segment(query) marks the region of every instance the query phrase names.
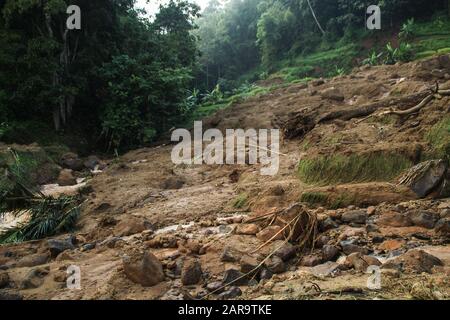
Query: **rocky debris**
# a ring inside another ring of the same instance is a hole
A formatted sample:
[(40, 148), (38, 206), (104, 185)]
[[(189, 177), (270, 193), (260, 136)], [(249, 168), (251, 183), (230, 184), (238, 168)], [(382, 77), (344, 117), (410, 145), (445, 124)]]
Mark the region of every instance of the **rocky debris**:
[(0, 271), (0, 289), (2, 289), (8, 286), (10, 281), (10, 279), (8, 273), (4, 271)]
[(114, 235), (118, 237), (123, 237), (132, 235), (140, 233), (151, 228), (152, 227), (150, 223), (141, 217), (129, 216), (128, 217), (117, 224), (114, 229)]
[(331, 100), (340, 101), (340, 102), (345, 100), (344, 94), (338, 89), (334, 87), (333, 87), (326, 89), (321, 92), (321, 96), (322, 98)]
[(328, 261), (336, 261), (340, 254), (340, 251), (338, 247), (331, 245), (324, 245), (322, 248), (322, 255), (323, 261), (327, 262)]
[(87, 243), (83, 245), (82, 244), (81, 251), (83, 251), (83, 252), (92, 250), (96, 247), (96, 243)]
[(220, 300), (224, 300), (233, 299), (238, 297), (242, 295), (242, 292), (240, 288), (235, 286), (233, 286), (229, 288), (229, 289), (218, 295), (217, 299)]
[(360, 253), (366, 255), (369, 253), (369, 250), (365, 247), (355, 244), (356, 243), (352, 240), (349, 240), (345, 241), (341, 241), (340, 245), (341, 245), (343, 252), (347, 255), (349, 255), (353, 253)]
[(162, 282), (165, 278), (162, 265), (158, 259), (149, 251), (145, 251), (144, 253), (136, 253), (131, 256), (127, 256), (123, 257), (123, 269), (125, 274), (129, 279), (135, 283), (140, 284), (145, 287), (150, 287)]
[(282, 228), (281, 227), (277, 225), (273, 225), (266, 228), (257, 233), (257, 238), (263, 242), (266, 242), (270, 240), (282, 240), (284, 236), (283, 237), (283, 232), (280, 232)]
[(77, 154), (70, 152), (69, 152), (62, 155), (60, 161), (61, 165), (65, 168), (75, 171), (79, 171), (83, 169), (83, 161), (79, 158)]
[(207, 283), (206, 288), (209, 292), (218, 294), (222, 293), (225, 289), (222, 282), (217, 281), (215, 282)]
[(265, 268), (262, 268), (259, 275), (259, 279), (262, 280), (268, 280), (272, 278), (273, 276), (273, 272), (272, 272), (268, 269), (264, 267)]
[(325, 219), (320, 221), (319, 224), (319, 229), (321, 232), (325, 232), (329, 230), (338, 228), (340, 226), (331, 218), (329, 217)]
[(275, 274), (278, 274), (283, 273), (287, 270), (286, 265), (281, 258), (280, 258), (276, 256), (273, 256), (271, 257), (265, 261), (265, 265), (269, 271), (270, 271)]
[(436, 223), (435, 228), (436, 232), (441, 235), (448, 236), (450, 235), (450, 218), (444, 218), (442, 219), (441, 219)]
[(188, 260), (184, 262), (184, 263), (181, 274), (181, 278), (182, 284), (187, 286), (190, 285), (194, 285), (200, 282), (203, 274), (200, 262), (197, 260)]
[(63, 169), (59, 174), (57, 181), (58, 185), (63, 186), (72, 186), (77, 184), (76, 178), (73, 175), (73, 171), (70, 169)]
[(0, 301), (18, 301), (23, 300), (23, 296), (18, 291), (8, 290), (0, 290)]
[(414, 210), (413, 212), (409, 212), (408, 215), (414, 225), (429, 229), (433, 229), (435, 225), (438, 220), (438, 215), (431, 212), (426, 211), (422, 210)]
[(367, 210), (352, 210), (344, 213), (341, 218), (342, 221), (347, 223), (364, 224), (365, 224), (368, 216)]
[(403, 213), (395, 212), (391, 211), (393, 212), (387, 212), (382, 214), (376, 221), (377, 224), (382, 226), (397, 227), (407, 227), (412, 226), (412, 222), (408, 215)]
[(442, 266), (443, 262), (438, 258), (419, 249), (410, 250), (404, 254), (389, 260), (382, 265), (382, 268), (387, 269), (396, 269), (402, 272), (411, 271), (420, 273), (424, 272), (431, 273), (434, 266)]
[(447, 170), (447, 165), (445, 161), (441, 160), (431, 160), (424, 162), (420, 163), (409, 170), (400, 178), (400, 184), (408, 186), (414, 192), (421, 198), (425, 197), (429, 194), (435, 189), (443, 182), (444, 176)]
[(75, 247), (73, 243), (73, 239), (74, 238), (70, 237), (67, 239), (63, 240), (51, 239), (47, 241), (48, 248), (52, 258), (56, 258), (58, 255), (67, 250), (71, 250), (75, 249)]
[(183, 188), (186, 182), (184, 178), (175, 176), (173, 176), (164, 180), (161, 184), (161, 189), (168, 190), (177, 190)]
[(50, 259), (51, 258), (49, 253), (37, 253), (35, 254), (29, 255), (22, 258), (17, 262), (16, 267), (33, 267), (43, 265), (48, 263)]
[(239, 261), (239, 257), (241, 256), (241, 253), (229, 246), (225, 246), (221, 256), (221, 261), (224, 262), (235, 262)]
[(379, 249), (383, 250), (388, 252), (400, 249), (401, 248), (405, 245), (405, 241), (404, 240), (390, 239), (391, 240), (386, 240), (382, 242), (379, 246)]
[(259, 231), (259, 226), (255, 224), (241, 224), (237, 226), (236, 230), (236, 234), (245, 235), (256, 235)]
[(307, 255), (301, 258), (300, 265), (303, 266), (309, 267), (313, 267), (322, 263), (322, 258), (320, 255), (316, 254), (310, 254), (312, 255)]
[(104, 168), (99, 168), (99, 167), (101, 164), (101, 160), (96, 156), (90, 155), (83, 163), (84, 167), (85, 167), (90, 170), (96, 170), (98, 167), (100, 170)]
[(376, 266), (380, 266), (381, 262), (377, 259), (374, 257), (363, 255), (360, 253), (353, 253), (346, 257), (346, 264), (350, 265), (351, 266), (356, 270), (360, 272), (366, 272), (369, 266), (375, 265)]
[(24, 290), (37, 288), (41, 286), (44, 282), (44, 278), (49, 274), (50, 268), (48, 267), (36, 267), (29, 271), (27, 275), (25, 277), (21, 282), (20, 284), (20, 288)]
[(339, 264), (334, 262), (329, 261), (323, 264), (318, 265), (312, 268), (311, 271), (312, 274), (318, 277), (325, 277), (332, 276), (338, 273), (339, 271)]
[(247, 285), (249, 280), (247, 276), (243, 273), (238, 270), (234, 269), (229, 269), (225, 271), (222, 282), (224, 285), (228, 285), (232, 284), (233, 285), (242, 286)]
[(274, 255), (280, 258), (285, 262), (295, 257), (297, 252), (297, 248), (290, 243), (288, 242), (284, 243), (280, 246), (278, 241), (277, 241), (272, 245), (276, 248), (278, 248)]
[(254, 257), (247, 254), (246, 254), (240, 259), (240, 263), (241, 271), (242, 272), (245, 274), (250, 273), (256, 271), (259, 266), (260, 263), (257, 258)]

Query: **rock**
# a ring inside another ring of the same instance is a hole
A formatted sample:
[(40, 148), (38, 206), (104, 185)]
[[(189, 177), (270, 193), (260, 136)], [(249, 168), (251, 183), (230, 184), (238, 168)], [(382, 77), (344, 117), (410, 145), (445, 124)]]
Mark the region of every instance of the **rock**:
[(382, 268), (387, 269), (396, 269), (400, 271), (412, 271), (420, 273), (424, 272), (431, 273), (434, 266), (443, 266), (443, 262), (438, 258), (425, 252), (425, 251), (418, 249), (410, 250), (404, 254), (389, 260), (382, 265)]
[(16, 301), (23, 300), (23, 296), (17, 291), (5, 290), (0, 290), (0, 301)]
[(412, 222), (410, 218), (405, 214), (400, 213), (396, 212), (387, 212), (380, 216), (376, 221), (377, 224), (382, 226), (399, 227), (407, 227), (412, 226)]
[(224, 291), (225, 288), (224, 287), (222, 283), (223, 282), (212, 282), (207, 284), (206, 288), (209, 292), (213, 292), (217, 294), (219, 294)]
[(379, 228), (374, 224), (372, 223), (368, 223), (366, 226), (366, 230), (368, 233), (373, 232), (379, 232)]
[(20, 284), (20, 288), (24, 290), (30, 289), (34, 289), (40, 287), (44, 282), (44, 277), (48, 275), (49, 271), (49, 267), (44, 268), (40, 267), (36, 267), (29, 271), (27, 275), (25, 277), (21, 282)]
[(151, 224), (144, 219), (140, 217), (138, 217), (130, 216), (118, 223), (115, 227), (113, 232), (114, 236), (119, 237), (123, 237), (141, 233), (146, 230), (150, 228), (151, 228)]
[(330, 242), (330, 238), (328, 236), (322, 235), (321, 236), (320, 235), (316, 241), (316, 246), (317, 248), (321, 248), (326, 245)]
[(303, 257), (300, 262), (300, 265), (303, 266), (309, 267), (313, 267), (322, 263), (322, 257), (318, 255), (314, 254), (311, 255), (308, 255)]
[(348, 264), (353, 267), (356, 271), (363, 272), (365, 272), (367, 269), (369, 265), (368, 264), (363, 258), (362, 260), (362, 254), (358, 252), (356, 252), (347, 256), (346, 260), (346, 264)]
[(84, 166), (85, 167), (90, 170), (96, 170), (97, 166), (99, 166), (101, 162), (101, 160), (96, 156), (91, 155), (85, 160), (83, 164)]
[(375, 214), (377, 209), (375, 208), (377, 207), (371, 206), (367, 208), (367, 215), (370, 216), (374, 215)]
[[(274, 255), (279, 257), (280, 258), (284, 261), (287, 261), (295, 257), (296, 256), (297, 248), (290, 243), (284, 243), (274, 254)], [(276, 243), (273, 245), (277, 248), (279, 247), (278, 243)]]
[(226, 246), (223, 251), (221, 257), (221, 262), (235, 262), (239, 261), (239, 257), (241, 256), (241, 253), (229, 246)]
[(343, 251), (346, 255), (349, 255), (356, 252), (359, 253), (366, 255), (369, 253), (368, 249), (355, 244), (351, 241), (343, 241), (340, 243)]
[(422, 198), (426, 196), (436, 188), (442, 181), (447, 170), (447, 165), (445, 161), (441, 160), (431, 160), (424, 162), (420, 163), (409, 170), (400, 178), (400, 184), (405, 185), (415, 192), (418, 196), (418, 197)]
[(242, 272), (246, 274), (251, 272), (255, 272), (258, 267), (260, 263), (255, 257), (248, 255), (243, 255), (240, 261), (241, 271)]
[(440, 214), (440, 218), (450, 218), (450, 209), (445, 209), (441, 211)]
[(198, 283), (201, 279), (203, 274), (201, 266), (198, 260), (189, 260), (184, 263), (181, 274), (181, 280), (184, 286), (185, 285), (194, 285)]
[(276, 256), (272, 256), (272, 257), (268, 259), (265, 263), (266, 267), (273, 273), (275, 274), (284, 273), (286, 270), (286, 266), (282, 259)]
[(42, 265), (48, 263), (50, 259), (50, 254), (48, 253), (38, 253), (32, 255), (26, 256), (21, 259), (17, 262), (16, 267), (33, 267)]
[(422, 210), (415, 210), (415, 211), (408, 213), (409, 217), (414, 225), (425, 228), (429, 229), (433, 229), (438, 219), (438, 215), (431, 212), (426, 211)]
[(330, 87), (332, 88), (325, 89), (325, 90), (321, 92), (321, 97), (325, 99), (328, 99), (338, 101), (344, 101), (345, 99), (345, 98), (342, 92), (338, 89), (334, 87)]
[(161, 189), (170, 190), (177, 190), (183, 188), (184, 184), (186, 183), (184, 179), (180, 177), (173, 176), (166, 179), (161, 183)]
[(222, 283), (225, 285), (235, 285), (240, 286), (247, 285), (249, 280), (247, 276), (243, 273), (235, 269), (228, 269), (230, 270), (226, 270), (224, 274)]
[(218, 300), (222, 300), (233, 299), (238, 297), (242, 295), (242, 292), (239, 287), (234, 286), (232, 287), (226, 291), (218, 295)]
[(63, 169), (59, 174), (57, 181), (58, 185), (61, 186), (72, 186), (77, 184), (77, 182), (75, 178), (72, 173), (72, 170), (70, 169)]
[(316, 87), (324, 84), (325, 82), (321, 77), (320, 79), (312, 80), (311, 82), (312, 86)]
[(386, 251), (392, 251), (400, 249), (405, 243), (405, 241), (403, 240), (399, 240), (394, 239), (390, 240), (387, 240), (382, 243), (379, 247), (379, 249)]
[(60, 160), (61, 165), (65, 168), (70, 169), (75, 171), (79, 171), (83, 169), (83, 161), (79, 158), (77, 154), (69, 152), (70, 153), (67, 153), (63, 154)]
[(268, 280), (272, 278), (273, 276), (273, 272), (270, 271), (270, 270), (266, 268), (262, 268), (259, 275), (260, 280)]
[(342, 215), (341, 220), (347, 223), (364, 224), (366, 223), (367, 217), (368, 215), (366, 210), (351, 210), (353, 211), (348, 211), (346, 212)]
[(259, 231), (259, 226), (255, 224), (241, 224), (237, 226), (236, 230), (236, 234), (245, 235), (256, 235)]
[(145, 287), (150, 287), (162, 282), (165, 278), (162, 265), (158, 259), (149, 251), (146, 251), (142, 254), (138, 253), (130, 257), (126, 255), (123, 259), (123, 267), (125, 275), (132, 281)]
[(0, 271), (0, 289), (2, 289), (8, 286), (10, 281), (10, 279), (8, 273), (4, 271)]
[(88, 244), (84, 244), (81, 249), (81, 251), (88, 251), (92, 250), (96, 247), (96, 243), (86, 243)]
[(448, 236), (450, 233), (450, 218), (443, 218), (445, 219), (441, 219), (436, 223), (435, 228), (436, 232), (441, 235)]
[(332, 229), (338, 228), (340, 226), (331, 218), (326, 218), (326, 219), (319, 222), (319, 229), (321, 232), (325, 232)]
[(322, 248), (322, 254), (323, 260), (324, 262), (331, 261), (336, 261), (340, 254), (340, 251), (338, 247), (331, 245), (324, 245)]
[(71, 237), (70, 239), (63, 240), (51, 239), (47, 241), (47, 243), (52, 258), (56, 258), (59, 254), (67, 250), (71, 250), (75, 249), (75, 245), (74, 247)]
[(380, 261), (376, 258), (372, 256), (369, 256), (365, 255), (361, 258), (370, 266), (380, 266), (382, 265)]
[(283, 232), (279, 232), (282, 228), (279, 226), (275, 225), (267, 227), (258, 233), (256, 234), (257, 238), (263, 242), (266, 242), (270, 240), (282, 240), (283, 238)]
[(334, 275), (339, 272), (339, 264), (330, 261), (323, 264), (319, 265), (316, 266), (311, 269), (312, 274), (313, 274), (318, 277), (327, 277), (333, 275)]
[(200, 253), (202, 246), (200, 242), (199, 241), (192, 239), (188, 239), (185, 245), (185, 247), (191, 252), (189, 253), (196, 254), (200, 254)]

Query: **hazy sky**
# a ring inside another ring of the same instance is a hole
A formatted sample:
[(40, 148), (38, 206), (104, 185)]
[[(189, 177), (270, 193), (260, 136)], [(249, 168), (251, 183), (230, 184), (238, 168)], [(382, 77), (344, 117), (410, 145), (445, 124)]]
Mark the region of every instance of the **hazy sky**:
[[(168, 2), (168, 0), (150, 0), (149, 4), (146, 3), (146, 0), (138, 0), (137, 2), (137, 6), (141, 8), (145, 8), (149, 14), (153, 15), (158, 9), (160, 4), (163, 3)], [(193, 0), (202, 8), (200, 9), (204, 9), (209, 1), (210, 0)]]

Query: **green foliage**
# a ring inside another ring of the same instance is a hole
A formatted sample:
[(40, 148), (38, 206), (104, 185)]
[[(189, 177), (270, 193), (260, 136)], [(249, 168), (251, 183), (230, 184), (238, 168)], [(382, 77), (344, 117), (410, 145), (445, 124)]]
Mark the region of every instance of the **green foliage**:
[(328, 194), (319, 192), (309, 192), (307, 191), (302, 193), (300, 200), (302, 202), (307, 203), (311, 205), (323, 205), (327, 203), (328, 199)]
[(444, 159), (450, 162), (450, 116), (445, 116), (441, 121), (434, 125), (431, 129), (426, 135), (427, 141), (431, 147), (430, 151), (427, 155), (428, 158), (440, 159)]
[(409, 159), (400, 154), (371, 153), (362, 155), (357, 154), (347, 155), (337, 155), (323, 156), (311, 159), (304, 159), (299, 162), (298, 171), (300, 179), (306, 183), (311, 184), (324, 184), (375, 181), (389, 181), (393, 179), (404, 170), (411, 167), (412, 163)]
[(363, 64), (373, 66), (381, 64), (381, 59), (383, 55), (383, 53), (378, 53), (374, 50), (372, 50), (369, 55), (363, 62)]
[(412, 19), (409, 19), (402, 25), (401, 30), (399, 34), (399, 38), (404, 41), (409, 41), (413, 39), (416, 35), (416, 27), (414, 18), (410, 18)]
[(398, 48), (394, 48), (390, 42), (386, 46), (385, 58), (384, 63), (387, 64), (394, 64), (398, 62), (408, 62), (412, 60), (413, 56), (413, 51), (412, 46), (408, 43), (400, 43)]
[(247, 204), (248, 198), (247, 194), (243, 193), (240, 193), (234, 200), (232, 204), (234, 208), (239, 209), (240, 209), (244, 208)]

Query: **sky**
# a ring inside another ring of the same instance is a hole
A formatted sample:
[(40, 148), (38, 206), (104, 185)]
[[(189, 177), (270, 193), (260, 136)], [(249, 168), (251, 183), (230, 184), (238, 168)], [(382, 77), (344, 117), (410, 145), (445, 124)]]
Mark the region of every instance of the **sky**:
[[(137, 7), (141, 8), (145, 8), (150, 15), (154, 15), (158, 10), (159, 6), (160, 3), (164, 3), (169, 1), (167, 0), (150, 0), (149, 4), (146, 3), (146, 0), (138, 0), (137, 3)], [(198, 4), (201, 8), (203, 10), (206, 6), (209, 1), (210, 0), (194, 0), (194, 2)]]

